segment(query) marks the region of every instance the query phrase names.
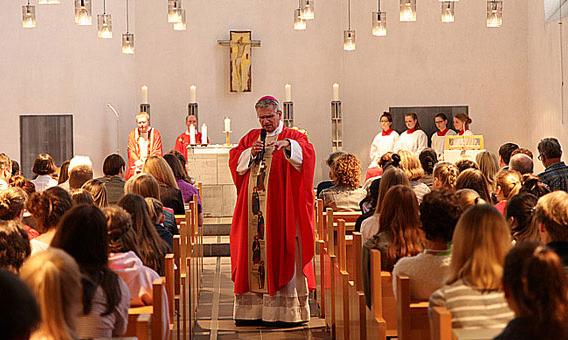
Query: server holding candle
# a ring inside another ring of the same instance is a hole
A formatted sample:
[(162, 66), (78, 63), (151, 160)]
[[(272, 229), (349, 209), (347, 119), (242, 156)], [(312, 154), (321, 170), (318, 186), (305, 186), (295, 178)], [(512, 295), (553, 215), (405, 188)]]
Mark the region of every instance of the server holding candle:
[(187, 160), (187, 150), (188, 146), (203, 145), (209, 144), (209, 140), (206, 133), (206, 126), (207, 125), (203, 124), (205, 135), (202, 134), (202, 132), (198, 131), (198, 123), (196, 115), (187, 115), (186, 120), (186, 131), (181, 134), (177, 137), (174, 149), (179, 152), (183, 154)]

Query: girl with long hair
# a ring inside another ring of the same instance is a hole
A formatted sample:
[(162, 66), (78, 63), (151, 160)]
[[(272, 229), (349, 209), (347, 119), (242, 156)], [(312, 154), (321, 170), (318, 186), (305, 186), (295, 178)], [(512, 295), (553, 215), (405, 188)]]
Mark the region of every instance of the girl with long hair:
[(40, 307), (41, 323), (31, 336), (30, 340), (73, 340), (79, 338), (76, 332), (77, 318), (81, 310), (81, 272), (75, 260), (65, 252), (59, 249), (50, 248), (35, 255), (28, 259), (21, 268), (20, 277), (31, 289)]
[(488, 184), (487, 180), (483, 174), (480, 170), (472, 169), (467, 169), (462, 172), (458, 175), (456, 182), (456, 190), (465, 189), (471, 189), (477, 192), (482, 199), (489, 204), (492, 202), (491, 196), (488, 188)]
[(470, 207), (462, 215), (458, 221), (452, 240), (452, 251), (450, 268), (446, 284), (430, 296), (430, 308), (437, 306), (446, 307), (452, 315), (452, 328), (502, 328), (513, 316), (506, 303), (501, 284), (504, 258), (511, 246), (511, 241), (509, 228), (504, 218), (493, 206), (486, 204), (478, 204)]
[(522, 187), (522, 181), (521, 174), (514, 170), (501, 170), (496, 177), (496, 190), (495, 192), (498, 203), (494, 206), (505, 216), (505, 211), (508, 201), (516, 195), (517, 195)]
[(159, 182), (160, 195), (160, 199), (165, 206), (174, 210), (174, 214), (185, 214), (183, 197), (175, 178), (173, 171), (165, 160), (159, 156), (151, 156), (146, 161), (144, 165), (143, 172), (151, 175)]
[(402, 150), (398, 153), (401, 159), (400, 166), (405, 173), (415, 194), (416, 194), (419, 205), (422, 201), (423, 196), (430, 192), (430, 188), (426, 184), (422, 182), (425, 172), (418, 157), (409, 151)]
[(65, 214), (51, 243), (52, 247), (62, 249), (74, 258), (78, 265), (83, 276), (82, 281), (82, 311), (77, 322), (77, 335), (81, 338), (91, 338), (121, 336), (126, 330), (128, 319), (128, 310), (130, 298), (128, 287), (108, 266), (108, 234), (105, 216), (98, 207), (91, 205), (79, 205), (74, 207)]

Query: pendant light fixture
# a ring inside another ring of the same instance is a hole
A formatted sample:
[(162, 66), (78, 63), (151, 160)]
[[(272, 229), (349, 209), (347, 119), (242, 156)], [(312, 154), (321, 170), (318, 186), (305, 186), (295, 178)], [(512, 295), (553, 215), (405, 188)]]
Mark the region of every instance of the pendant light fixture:
[(92, 9), (91, 0), (74, 0), (75, 8), (75, 22), (77, 25), (84, 26), (92, 25)]
[(487, 0), (487, 27), (495, 28), (496, 27), (501, 27), (503, 22), (503, 1), (499, 0)]
[(28, 0), (27, 5), (23, 5), (22, 8), (22, 27), (25, 28), (35, 28), (36, 26), (36, 20), (35, 7), (34, 5), (30, 5), (30, 1)]
[(180, 21), (173, 24), (173, 29), (176, 31), (184, 31), (187, 29), (186, 18), (186, 13), (185, 9), (180, 9), (181, 19)]
[(122, 34), (122, 53), (125, 54), (134, 54), (134, 34), (129, 32), (129, 2), (130, 1), (126, 0), (126, 33)]
[(295, 9), (294, 12), (294, 30), (306, 30), (307, 26), (306, 22), (303, 18), (303, 7), (302, 0), (299, 0), (299, 8)]
[(400, 0), (400, 21), (403, 22), (411, 22), (416, 21), (416, 0)]
[(303, 0), (303, 5), (299, 6), (302, 10), (302, 19), (305, 20), (312, 20), (315, 18), (314, 5), (314, 0)]
[(112, 19), (111, 15), (106, 13), (106, 0), (103, 0), (103, 14), (97, 16), (98, 32), (98, 37), (104, 39), (108, 39), (112, 38)]
[(455, 21), (454, 2), (452, 1), (443, 1), (441, 7), (441, 21), (444, 23), (452, 23)]
[(350, 18), (351, 12), (351, 0), (348, 0), (348, 30), (344, 30), (344, 50), (347, 51), (354, 51), (356, 48), (356, 35), (355, 30), (351, 30), (351, 22)]
[(171, 23), (181, 22), (182, 20), (182, 5), (181, 0), (168, 0), (168, 22)]
[(381, 12), (380, 4), (380, 0), (376, 0), (378, 1), (377, 12), (372, 12), (372, 35), (375, 36), (385, 36), (387, 35), (387, 31), (386, 12)]

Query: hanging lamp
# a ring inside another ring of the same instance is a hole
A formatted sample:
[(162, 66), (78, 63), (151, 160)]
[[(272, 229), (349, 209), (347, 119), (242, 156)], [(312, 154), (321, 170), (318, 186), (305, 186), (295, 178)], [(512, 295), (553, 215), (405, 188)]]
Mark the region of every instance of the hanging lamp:
[(173, 29), (176, 31), (184, 31), (187, 29), (186, 18), (186, 13), (185, 9), (180, 9), (181, 20), (180, 21), (173, 24)]
[(122, 53), (125, 54), (134, 54), (134, 48), (135, 50), (134, 41), (134, 34), (129, 32), (129, 2), (130, 1), (126, 0), (126, 33), (122, 34)]
[(416, 0), (400, 0), (400, 21), (403, 22), (411, 22), (416, 21)]
[(314, 0), (303, 0), (303, 5), (299, 6), (302, 10), (301, 14), (303, 20), (314, 20), (315, 16), (314, 7)]
[(103, 14), (101, 15), (97, 15), (98, 35), (98, 37), (104, 39), (108, 39), (112, 38), (112, 19), (111, 15), (106, 13), (106, 0), (103, 0)]
[(372, 35), (375, 36), (386, 36), (387, 34), (387, 29), (386, 12), (381, 12), (380, 4), (380, 0), (377, 0), (378, 6), (377, 5), (377, 10), (376, 12), (372, 12)]
[(441, 7), (441, 21), (444, 23), (452, 23), (455, 21), (454, 2), (452, 1), (443, 1)]
[(355, 30), (351, 30), (351, 17), (350, 19), (351, 13), (351, 0), (348, 0), (348, 30), (344, 30), (344, 50), (347, 51), (354, 51), (356, 48), (356, 35)]
[(92, 25), (92, 7), (91, 0), (74, 0), (75, 8), (75, 22), (77, 25), (84, 26)]
[(302, 0), (299, 0), (299, 8), (295, 9), (294, 12), (294, 27), (293, 25), (294, 30), (306, 30), (307, 26), (306, 22), (303, 18), (303, 7)]
[(34, 5), (30, 5), (30, 1), (28, 0), (27, 5), (23, 5), (22, 8), (22, 27), (25, 28), (35, 28), (36, 26), (36, 20), (35, 7)]
[(487, 0), (487, 27), (493, 28), (497, 27), (501, 27), (503, 22), (503, 1), (499, 0)]
[(182, 4), (181, 0), (168, 0), (168, 22), (171, 23), (181, 22), (182, 20)]

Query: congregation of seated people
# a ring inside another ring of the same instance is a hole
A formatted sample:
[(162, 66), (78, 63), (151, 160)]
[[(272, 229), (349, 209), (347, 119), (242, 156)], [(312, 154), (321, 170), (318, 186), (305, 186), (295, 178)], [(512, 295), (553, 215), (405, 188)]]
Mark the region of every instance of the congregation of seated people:
[[(481, 151), (472, 159), (461, 159), (456, 162), (438, 161), (436, 153), (427, 148), (418, 154), (407, 151), (389, 152), (375, 159), (376, 168), (368, 169), (365, 184), (366, 194), (359, 204), (360, 215), (354, 230), (361, 233), (362, 246), (362, 283), (367, 307), (373, 307), (371, 277), (377, 269), (371, 266), (371, 250), (376, 249), (381, 253), (380, 271), (392, 272), (393, 294), (397, 294), (397, 276), (409, 276), (411, 302), (429, 302), (430, 312), (440, 305), (451, 313), (452, 328), (468, 330), (497, 330), (497, 339), (568, 339), (568, 168), (562, 161), (562, 147), (556, 138), (545, 138), (539, 142), (537, 149), (544, 171), (536, 174), (532, 152), (513, 143), (504, 143), (496, 154), (490, 151)], [(352, 156), (352, 173), (359, 174), (361, 162)], [(338, 183), (333, 168), (339, 156), (330, 166), (330, 177), (333, 183)], [(357, 188), (353, 184), (347, 191), (352, 199)], [(347, 208), (334, 202), (333, 208), (344, 212)], [(319, 194), (326, 204), (325, 194)]]
[[(125, 161), (119, 154), (107, 156), (102, 166), (103, 177), (93, 179), (93, 165), (88, 156), (76, 156), (57, 167), (50, 154), (39, 154), (33, 165), (33, 178), (27, 178), (21, 173), (18, 162), (1, 153), (0, 159), (0, 289), (3, 293), (0, 298), (1, 314), (0, 319), (1, 339), (79, 339), (120, 337), (127, 331), (129, 307), (151, 306), (153, 302), (153, 281), (164, 275), (164, 256), (172, 251), (173, 236), (179, 232), (174, 214), (185, 214), (184, 203), (189, 203), (198, 192), (177, 155), (166, 155), (167, 159), (156, 156), (151, 157), (141, 173), (131, 177), (127, 182), (124, 178)], [(169, 327), (168, 306), (165, 288), (162, 294), (164, 321), (164, 338), (168, 338)], [(16, 305), (20, 309), (11, 311)]]

